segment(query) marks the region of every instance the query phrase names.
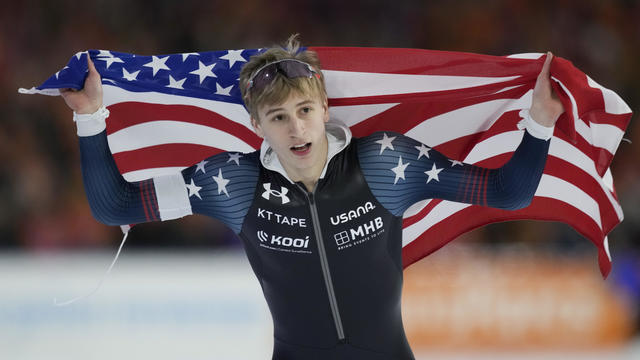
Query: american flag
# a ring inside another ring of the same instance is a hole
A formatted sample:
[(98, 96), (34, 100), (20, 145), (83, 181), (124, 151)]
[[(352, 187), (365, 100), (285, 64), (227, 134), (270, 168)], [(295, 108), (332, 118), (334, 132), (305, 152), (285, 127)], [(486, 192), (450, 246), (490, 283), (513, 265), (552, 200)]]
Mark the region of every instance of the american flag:
[[(355, 136), (365, 136), (377, 130), (398, 131), (433, 147), (453, 159), (490, 168), (499, 167), (508, 160), (520, 141), (522, 129), (518, 128), (522, 110), (530, 108), (533, 88), (545, 54), (531, 53), (499, 57), (467, 53), (407, 49), (316, 47), (326, 80), (331, 117), (347, 124)], [(102, 50), (92, 50), (74, 55), (66, 66), (37, 88), (19, 90), (23, 93), (59, 94), (58, 88), (82, 88), (87, 70), (86, 55), (90, 55), (102, 77), (105, 104), (111, 113), (106, 123), (109, 145), (120, 171), (129, 182), (177, 172), (221, 151), (249, 152), (259, 148), (261, 140), (253, 131), (238, 88), (238, 75), (243, 64), (261, 49), (241, 49), (224, 51), (145, 56)], [(601, 86), (566, 60), (555, 57), (551, 66), (552, 85), (562, 100), (565, 110), (556, 126), (543, 176), (530, 206), (515, 212), (432, 199), (413, 205), (403, 216), (403, 262), (406, 267), (438, 249), (465, 232), (489, 223), (521, 219), (562, 221), (596, 244), (601, 272), (606, 277), (611, 267), (607, 235), (624, 217), (617, 199), (609, 166), (631, 117), (631, 110), (617, 94)]]

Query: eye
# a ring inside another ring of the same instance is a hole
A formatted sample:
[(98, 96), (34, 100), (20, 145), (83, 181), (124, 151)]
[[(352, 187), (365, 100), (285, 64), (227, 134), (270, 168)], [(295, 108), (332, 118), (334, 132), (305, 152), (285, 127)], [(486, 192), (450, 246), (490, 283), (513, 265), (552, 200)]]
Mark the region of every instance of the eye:
[(275, 115), (272, 119), (274, 121), (280, 121), (284, 120), (284, 115), (280, 114)]
[(311, 107), (303, 107), (302, 110), (303, 113), (308, 113), (312, 111)]

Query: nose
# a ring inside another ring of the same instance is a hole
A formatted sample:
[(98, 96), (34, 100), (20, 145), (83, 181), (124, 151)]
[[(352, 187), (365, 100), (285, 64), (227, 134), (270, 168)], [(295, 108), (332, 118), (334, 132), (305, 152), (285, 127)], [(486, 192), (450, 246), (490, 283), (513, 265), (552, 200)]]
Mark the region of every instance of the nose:
[(291, 137), (299, 137), (303, 135), (305, 130), (305, 125), (304, 120), (297, 117), (298, 116), (293, 116), (289, 124), (289, 132)]

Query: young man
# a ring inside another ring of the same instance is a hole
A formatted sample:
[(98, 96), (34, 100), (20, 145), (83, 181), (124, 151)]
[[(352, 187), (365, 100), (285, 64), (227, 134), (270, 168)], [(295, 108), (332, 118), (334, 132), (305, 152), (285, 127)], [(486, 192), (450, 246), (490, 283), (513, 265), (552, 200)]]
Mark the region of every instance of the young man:
[[(360, 139), (353, 138), (346, 126), (329, 121), (327, 97), (319, 64), (314, 52), (300, 51), (298, 43), (290, 39), (285, 48), (274, 48), (252, 58), (241, 71), (240, 82), (243, 97), (255, 130), (264, 140), (260, 150), (249, 154), (223, 153), (211, 157), (173, 176), (166, 176), (130, 184), (120, 176), (107, 145), (104, 122), (109, 113), (102, 105), (102, 92), (99, 75), (92, 64), (83, 91), (63, 91), (64, 99), (72, 110), (77, 124), (86, 192), (95, 218), (107, 224), (127, 224), (172, 219), (195, 213), (209, 215), (222, 221), (239, 234), (251, 265), (260, 283), (272, 315), (274, 326), (274, 359), (414, 359), (403, 330), (400, 308), (402, 283), (402, 214), (413, 203), (430, 197), (508, 209), (526, 207), (533, 197), (543, 170), (555, 121), (563, 110), (560, 102), (553, 97), (549, 80), (550, 53), (537, 80), (523, 139), (511, 160), (499, 169), (485, 169), (448, 159), (434, 150), (400, 134), (380, 132)], [(483, 186), (483, 197), (475, 190)]]

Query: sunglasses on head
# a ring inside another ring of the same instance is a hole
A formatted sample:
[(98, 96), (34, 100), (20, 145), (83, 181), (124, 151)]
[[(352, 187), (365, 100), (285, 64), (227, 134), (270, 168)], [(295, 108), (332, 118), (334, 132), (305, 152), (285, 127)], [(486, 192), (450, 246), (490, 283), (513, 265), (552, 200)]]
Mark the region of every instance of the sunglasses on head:
[(290, 79), (301, 77), (305, 77), (310, 78), (315, 75), (318, 76), (317, 72), (308, 63), (294, 59), (284, 59), (266, 64), (258, 69), (251, 77), (248, 82), (247, 88), (247, 92), (252, 89), (259, 91), (265, 88), (270, 83), (271, 83), (278, 73), (283, 75)]

